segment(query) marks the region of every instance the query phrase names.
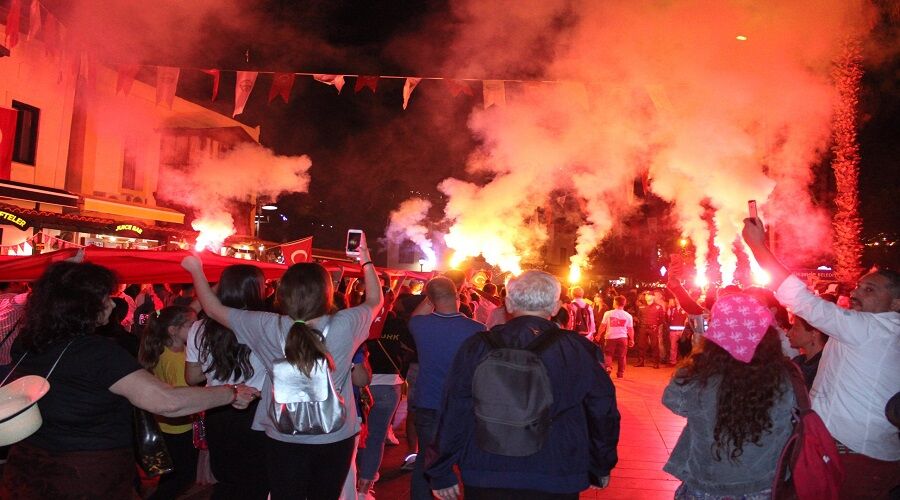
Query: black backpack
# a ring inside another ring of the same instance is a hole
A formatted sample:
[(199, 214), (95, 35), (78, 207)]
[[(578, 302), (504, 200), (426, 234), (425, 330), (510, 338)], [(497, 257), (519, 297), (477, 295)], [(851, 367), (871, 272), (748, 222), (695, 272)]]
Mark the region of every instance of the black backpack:
[(549, 433), (553, 400), (552, 385), (546, 369), (539, 355), (564, 334), (558, 328), (543, 333), (523, 348), (515, 348), (504, 346), (497, 332), (480, 332), (480, 336), (491, 349), (475, 368), (472, 384), (472, 392), (476, 420), (475, 441), (478, 447), (486, 452), (500, 455), (520, 457), (533, 455), (541, 449)]
[(574, 319), (573, 330), (583, 335), (589, 333), (590, 327), (590, 306), (586, 304), (583, 307), (573, 302), (576, 309)]

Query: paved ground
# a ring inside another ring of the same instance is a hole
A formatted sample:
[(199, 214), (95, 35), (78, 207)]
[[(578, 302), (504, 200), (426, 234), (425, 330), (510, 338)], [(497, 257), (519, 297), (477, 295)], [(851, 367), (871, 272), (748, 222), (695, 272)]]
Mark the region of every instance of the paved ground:
[[(683, 418), (676, 416), (660, 404), (662, 392), (672, 374), (672, 368), (636, 368), (629, 365), (625, 379), (613, 379), (616, 385), (618, 406), (622, 417), (620, 442), (618, 447), (619, 463), (612, 473), (610, 486), (603, 490), (588, 490), (581, 495), (581, 499), (671, 499), (680, 482), (661, 470), (674, 446), (685, 423)], [(409, 500), (410, 474), (400, 469), (405, 453), (405, 446), (401, 446), (387, 447), (381, 470), (381, 480), (376, 484), (375, 495), (378, 500)]]
[[(581, 499), (617, 499), (642, 500), (671, 499), (680, 482), (661, 470), (674, 446), (685, 423), (683, 418), (676, 416), (660, 404), (662, 392), (672, 374), (672, 368), (638, 368), (628, 366), (625, 379), (613, 379), (616, 386), (618, 407), (622, 416), (620, 442), (618, 447), (619, 463), (612, 473), (610, 486), (603, 490), (589, 490), (581, 494)], [(408, 500), (410, 489), (410, 473), (400, 469), (406, 452), (402, 427), (396, 430), (402, 444), (398, 446), (386, 446), (381, 471), (381, 479), (376, 483), (375, 496), (377, 500)], [(197, 485), (181, 499), (202, 500), (209, 498), (211, 487)], [(401, 404), (399, 421), (405, 413), (405, 401)]]

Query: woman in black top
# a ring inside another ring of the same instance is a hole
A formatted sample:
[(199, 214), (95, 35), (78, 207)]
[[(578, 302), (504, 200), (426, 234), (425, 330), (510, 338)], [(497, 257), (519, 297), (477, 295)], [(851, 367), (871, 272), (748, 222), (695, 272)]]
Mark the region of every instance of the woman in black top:
[(53, 364), (59, 361), (49, 378), (50, 390), (38, 403), (44, 424), (36, 433), (12, 446), (0, 486), (0, 498), (85, 498), (130, 499), (135, 469), (132, 434), (132, 404), (154, 413), (167, 416), (180, 416), (227, 404), (245, 408), (258, 392), (243, 386), (208, 388), (172, 388), (142, 368), (134, 358), (112, 340), (95, 334), (96, 327), (106, 323), (113, 307), (110, 295), (114, 290), (115, 278), (110, 270), (90, 263), (60, 262), (51, 265), (36, 283), (26, 306), (23, 329), (13, 347), (13, 358), (20, 361), (13, 378), (29, 375), (47, 376)]

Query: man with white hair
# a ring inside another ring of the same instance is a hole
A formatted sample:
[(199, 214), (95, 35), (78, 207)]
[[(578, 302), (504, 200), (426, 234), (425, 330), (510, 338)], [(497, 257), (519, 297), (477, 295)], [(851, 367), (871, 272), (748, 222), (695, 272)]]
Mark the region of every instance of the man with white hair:
[[(426, 458), (426, 472), (435, 495), (443, 499), (458, 498), (460, 490), (453, 468), (459, 466), (467, 500), (529, 497), (578, 499), (579, 492), (590, 487), (606, 487), (610, 472), (616, 463), (620, 416), (616, 406), (614, 387), (603, 366), (603, 355), (595, 344), (573, 332), (560, 330), (549, 318), (560, 308), (560, 285), (556, 277), (541, 271), (527, 271), (509, 282), (505, 303), (511, 318), (507, 323), (495, 326), (486, 336), (480, 334), (467, 339), (459, 349), (446, 384), (434, 447)], [(545, 369), (552, 395), (545, 438), (532, 454), (511, 456), (493, 450), (476, 431), (475, 401), (473, 397), (475, 372), (489, 354), (496, 351), (487, 341), (517, 350), (540, 342), (543, 349), (528, 350), (538, 356)]]

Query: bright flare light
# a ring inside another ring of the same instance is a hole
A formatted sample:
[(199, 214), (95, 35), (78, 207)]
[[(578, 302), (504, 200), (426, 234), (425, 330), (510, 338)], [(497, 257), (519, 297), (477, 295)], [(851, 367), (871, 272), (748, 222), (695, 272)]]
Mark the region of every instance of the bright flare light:
[(697, 274), (694, 280), (694, 284), (699, 287), (704, 288), (708, 286), (709, 282), (708, 283), (708, 278), (703, 274)]
[(568, 279), (570, 284), (576, 284), (580, 282), (581, 276), (581, 267), (575, 263), (571, 263), (570, 267)]
[(222, 221), (198, 219), (192, 222), (192, 227), (200, 233), (197, 238), (195, 248), (198, 252), (208, 248), (214, 251), (218, 251), (222, 246), (226, 238), (235, 233), (232, 223)]
[(741, 35), (737, 35), (736, 38), (736, 40), (741, 41), (747, 41), (747, 36)]
[(754, 269), (751, 273), (754, 284), (762, 286), (768, 285), (771, 281), (771, 277), (768, 272), (761, 269)]

